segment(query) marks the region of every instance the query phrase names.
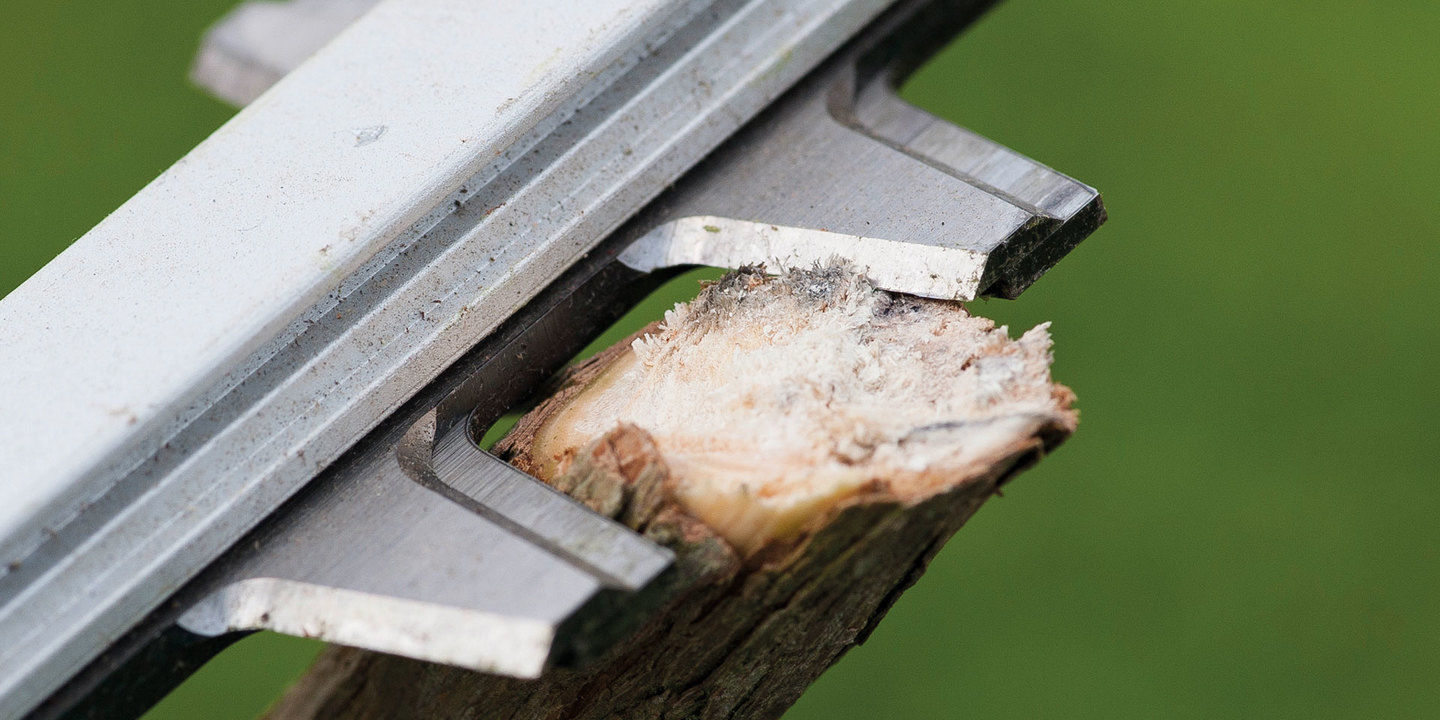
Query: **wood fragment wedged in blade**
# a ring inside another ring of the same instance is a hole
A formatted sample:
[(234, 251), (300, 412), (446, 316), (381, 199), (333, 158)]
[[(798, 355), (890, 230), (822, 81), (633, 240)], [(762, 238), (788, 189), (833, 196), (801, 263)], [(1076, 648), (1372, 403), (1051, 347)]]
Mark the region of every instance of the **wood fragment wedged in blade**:
[[(606, 384), (599, 379), (633, 352), (628, 341), (616, 345), (574, 371), (565, 385), (519, 424), (500, 449), (601, 511), (613, 512), (645, 535), (667, 542), (677, 553), (683, 592), (660, 617), (591, 668), (547, 672), (538, 682), (518, 683), (450, 668), (342, 648), (332, 648), (271, 712), (270, 720), (306, 720), (381, 717), (430, 719), (504, 717), (512, 720), (699, 717), (777, 718), (819, 674), (849, 648), (865, 639), (905, 588), (913, 583), (943, 544), (997, 488), (1065, 438), (1075, 428), (1068, 390), (1052, 387), (1053, 414), (1039, 422), (1014, 426), (986, 460), (950, 478), (951, 484), (920, 495), (891, 494), (881, 485), (834, 507), (797, 540), (772, 546), (746, 557), (684, 509), (670, 490), (684, 471), (662, 440), (631, 424), (604, 433), (568, 456), (569, 465), (551, 474), (553, 450), (538, 446), (547, 423), (596, 397), (586, 389)], [(767, 341), (762, 327), (725, 327), (726, 313), (716, 312), (716, 331)], [(734, 352), (736, 366), (749, 367), (746, 350)], [(815, 297), (814, 313), (833, 296)], [(793, 322), (804, 325), (808, 313), (798, 310)], [(886, 312), (881, 317), (906, 318), (907, 312)], [(755, 274), (735, 286), (752, 286)], [(741, 397), (744, 387), (726, 387)], [(764, 428), (764, 418), (749, 418)]]

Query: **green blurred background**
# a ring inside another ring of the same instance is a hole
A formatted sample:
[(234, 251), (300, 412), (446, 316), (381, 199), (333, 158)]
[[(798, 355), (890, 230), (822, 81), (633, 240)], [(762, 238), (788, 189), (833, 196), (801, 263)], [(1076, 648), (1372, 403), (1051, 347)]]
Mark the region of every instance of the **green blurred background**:
[[(1019, 328), (1052, 319), (1057, 343), (1056, 377), (1078, 391), (1084, 421), (1072, 442), (988, 505), (940, 556), (865, 646), (853, 651), (803, 698), (788, 718), (951, 717), (1408, 717), (1440, 715), (1440, 499), (1434, 425), (1440, 405), (1436, 295), (1440, 285), (1440, 6), (1431, 0), (1260, 3), (1244, 0), (1178, 2), (1009, 0), (921, 71), (904, 90), (909, 99), (1101, 188), (1112, 220), (1019, 301), (977, 302), (973, 309)], [(224, 121), (232, 111), (185, 84), (185, 70), (202, 29), (232, 4), (226, 0), (4, 0), (0, 15), (0, 292), (7, 292)], [(262, 709), (318, 649), (313, 643), (260, 634), (217, 659), (151, 714), (152, 718), (249, 718)]]

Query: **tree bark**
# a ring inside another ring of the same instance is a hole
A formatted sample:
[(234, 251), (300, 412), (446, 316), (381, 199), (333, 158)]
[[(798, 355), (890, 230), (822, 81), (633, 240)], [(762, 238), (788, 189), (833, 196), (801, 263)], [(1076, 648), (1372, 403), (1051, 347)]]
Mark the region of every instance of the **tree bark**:
[[(799, 534), (771, 538), (748, 551), (696, 518), (677, 498), (677, 482), (663, 442), (643, 428), (625, 422), (557, 459), (535, 447), (548, 422), (587, 397), (587, 389), (633, 350), (626, 341), (574, 369), (559, 391), (525, 418), (497, 449), (512, 462), (677, 552), (682, 591), (636, 635), (587, 668), (550, 670), (539, 681), (516, 680), (349, 648), (331, 647), (271, 711), (270, 720), (309, 720), (323, 718), (489, 718), (515, 720), (587, 718), (769, 718), (779, 717), (824, 670), (868, 636), (904, 590), (914, 583), (943, 544), (1002, 484), (1060, 443), (1076, 426), (1069, 391), (1052, 385), (1055, 411), (1009, 427), (1002, 443), (989, 445), (981, 461), (950, 469), (944, 482), (909, 491), (879, 476), (817, 513)], [(965, 312), (954, 304), (943, 312)]]

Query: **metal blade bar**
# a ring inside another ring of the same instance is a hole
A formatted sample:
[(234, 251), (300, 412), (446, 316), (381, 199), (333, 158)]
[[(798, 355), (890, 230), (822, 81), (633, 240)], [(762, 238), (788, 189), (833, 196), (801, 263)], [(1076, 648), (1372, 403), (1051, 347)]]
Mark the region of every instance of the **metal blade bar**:
[[(981, 294), (1016, 297), (1105, 219), (1097, 191), (1007, 148), (899, 100), (893, 87), (894, 72), (861, 72), (857, 57), (871, 49), (853, 49), (846, 62), (832, 63), (828, 82), (807, 82), (809, 98), (766, 113), (709, 157), (703, 171), (690, 174), (651, 220), (658, 225), (625, 251), (621, 260), (639, 271), (687, 265), (734, 267), (745, 265), (795, 266), (844, 257), (861, 267), (881, 288), (925, 296), (969, 300)], [(245, 102), (303, 60), (296, 44), (318, 45), (375, 0), (292, 0), (283, 4), (253, 2), (240, 6), (208, 33), (193, 78), (223, 98)], [(263, 30), (278, 27), (298, 28), (282, 38)]]
[[(179, 618), (181, 628), (210, 637), (238, 630), (272, 630), (517, 677), (537, 677), (552, 657), (552, 644), (564, 645), (573, 638), (559, 637), (559, 628), (607, 590), (628, 594), (644, 589), (670, 564), (671, 554), (470, 445), (462, 426), (445, 439), (434, 467), (453, 487), (485, 487), (483, 514), (436, 493), (409, 477), (393, 452), (375, 452), (313, 493), (228, 562), (221, 586)], [(616, 631), (634, 626), (649, 605), (632, 597), (624, 615), (606, 618)]]
[(192, 80), (224, 100), (238, 106), (247, 105), (312, 55), (376, 4), (379, 0), (289, 0), (284, 2), (250, 0), (236, 7), (206, 33), (191, 72)]
[[(419, 133), (411, 124), (485, 114), (474, 98), (473, 67), (428, 45), (484, 47), (461, 17), (490, 28), (497, 19), (461, 0), (385, 3), (0, 305), (0, 324), (16, 332), (0, 353), (0, 377), (20, 390), (7, 408), (0, 438), (26, 481), (5, 486), (11, 512), (0, 511), (7, 566), (14, 568), (0, 581), (0, 716), (16, 714), (40, 699), (324, 467), (601, 238), (868, 21), (886, 4), (883, 0), (723, 0), (711, 6), (653, 1), (639, 11), (649, 21), (616, 29), (638, 54), (597, 69), (597, 79), (573, 96), (584, 114), (548, 115), (523, 140), (503, 140), (498, 161), (488, 154), (496, 138), (467, 139), (461, 126)], [(339, 166), (368, 182), (365, 152), (408, 164), (372, 213), (366, 193), (354, 194), (325, 180)], [(178, 267), (126, 266), (176, 247)], [(333, 150), (343, 133), (345, 161), (333, 168), (305, 163)], [(516, 22), (547, 22), (555, 15), (528, 4)], [(123, 404), (127, 413), (111, 417), (92, 403), (98, 397)], [(248, 157), (278, 157), (276, 167), (254, 174)], [(185, 242), (205, 237), (213, 255), (190, 255)], [(533, 109), (545, 98), (521, 93), (515, 101)], [(107, 288), (83, 288), (82, 277), (104, 277)], [(53, 317), (49, 331), (20, 332)], [(340, 88), (328, 87), (333, 75), (350, 75)], [(333, 223), (337, 231), (327, 239), (315, 233)], [(644, 46), (660, 30), (665, 43)]]
[[(450, 469), (434, 474), (437, 453), (452, 463), (464, 447), (487, 462), (462, 435), (472, 420), (482, 430), (529, 394), (599, 333), (666, 277), (641, 275), (613, 261), (613, 236), (534, 299), (239, 543), (107, 649), (32, 713), (33, 720), (136, 717), (242, 632), (206, 638), (178, 626), (181, 616), (210, 604), (210, 615), (190, 614), (190, 626), (210, 633), (226, 627), (263, 627), (329, 639), (334, 628), (359, 646), (388, 648), (422, 659), (452, 659), (454, 652), (432, 658), (426, 643), (412, 644), (415, 626), (402, 615), (429, 604), (429, 623), (456, 618), (477, 623), (484, 638), (501, 639), (491, 631), (522, 630), (533, 641), (511, 650), (503, 643), (468, 650), (471, 660), (498, 671), (525, 672), (537, 655), (538, 620), (548, 616), (548, 663), (571, 664), (593, 657), (635, 626), (666, 593), (665, 575), (644, 579), (669, 554), (551, 491), (528, 497), (543, 504), (538, 514), (569, 517), (575, 525), (531, 530), (518, 525), (528, 507), (500, 504), (472, 517), (478, 503), (432, 481), (431, 475), (457, 481)], [(390, 515), (445, 519), (439, 525), (454, 531), (439, 543), (405, 541), (398, 560), (391, 546), (397, 538), (424, 538), (427, 532), (387, 521)], [(535, 583), (520, 583), (501, 557), (485, 549), (495, 538), (527, 547), (514, 558), (528, 562), (519, 573), (534, 573)], [(579, 543), (556, 551), (566, 536), (608, 538), (594, 549)], [(533, 600), (546, 614), (530, 610), (525, 596), (558, 587), (560, 597)], [(346, 561), (350, 573), (337, 579), (325, 563), (306, 559)], [(246, 582), (268, 574), (284, 574), (288, 582), (271, 586)], [(363, 560), (372, 553), (389, 556), (401, 570)], [(467, 584), (458, 602), (452, 584)], [(535, 482), (509, 469), (515, 482)], [(409, 565), (424, 567), (428, 572), (406, 574)], [(574, 612), (556, 623), (568, 602)], [(382, 526), (375, 534), (363, 529), (373, 523)], [(410, 577), (411, 584), (397, 584), (397, 575)], [(377, 472), (395, 482), (379, 483)], [(266, 606), (279, 610), (265, 619)]]
[(686, 265), (795, 267), (845, 257), (884, 289), (929, 297), (970, 300), (982, 295), (1017, 296), (1104, 220), (1104, 207), (1097, 190), (898, 99), (889, 73), (864, 72), (863, 56), (875, 48), (856, 47), (832, 61), (724, 145), (637, 220), (652, 227), (620, 256), (621, 261), (640, 271)]

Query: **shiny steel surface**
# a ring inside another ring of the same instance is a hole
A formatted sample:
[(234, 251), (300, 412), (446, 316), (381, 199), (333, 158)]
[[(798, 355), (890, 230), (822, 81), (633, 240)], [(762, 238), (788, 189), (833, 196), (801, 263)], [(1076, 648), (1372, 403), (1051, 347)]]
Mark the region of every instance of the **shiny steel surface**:
[(191, 72), (192, 80), (237, 107), (247, 105), (321, 48), (380, 0), (251, 0), (236, 7), (206, 32)]
[(1104, 212), (1098, 191), (1003, 147), (899, 100), (889, 74), (863, 71), (865, 47), (858, 47), (831, 62), (720, 149), (641, 218), (655, 226), (620, 255), (621, 262), (642, 271), (681, 265), (794, 267), (841, 257), (849, 260), (885, 289), (929, 297), (969, 300), (983, 294), (1014, 297), (1103, 221)]
[(436, 493), (407, 476), (394, 452), (376, 452), (288, 512), (284, 520), (231, 563), (222, 586), (180, 617), (179, 626), (199, 635), (217, 635), (236, 630), (266, 629), (507, 675), (535, 678), (547, 664), (559, 627), (606, 589), (628, 593), (641, 590), (670, 564), (671, 554), (530, 478), (470, 444), (462, 426), (441, 441), (433, 467), (441, 480), (484, 507), (483, 513)]
[(0, 303), (0, 379), (11, 395), (0, 418), (0, 450), (8, 479), (0, 493), (0, 718), (32, 706), (244, 534), (630, 215), (878, 13), (884, 0), (609, 0), (591, 3), (474, 3), (467, 0), (393, 0), (380, 5)]

